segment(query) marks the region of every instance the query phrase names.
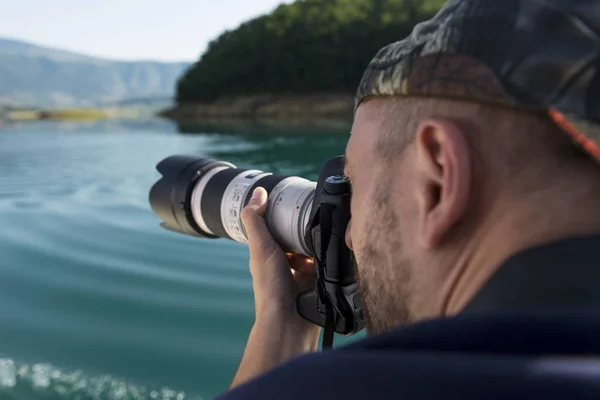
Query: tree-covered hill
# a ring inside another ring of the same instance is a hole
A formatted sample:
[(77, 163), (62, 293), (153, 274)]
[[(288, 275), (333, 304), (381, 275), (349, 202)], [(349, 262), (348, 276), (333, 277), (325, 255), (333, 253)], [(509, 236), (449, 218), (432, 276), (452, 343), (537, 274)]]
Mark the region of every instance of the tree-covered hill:
[(294, 3), (279, 6), (271, 13), (246, 22), (234, 30), (225, 32), (213, 41), (198, 62), (188, 69), (178, 81), (177, 90), (177, 103), (210, 102), (218, 98), (263, 93), (277, 94), (337, 93), (354, 92), (366, 66), (378, 49), (387, 44), (404, 38), (410, 33), (415, 24), (434, 15), (443, 6), (444, 0), (298, 0)]

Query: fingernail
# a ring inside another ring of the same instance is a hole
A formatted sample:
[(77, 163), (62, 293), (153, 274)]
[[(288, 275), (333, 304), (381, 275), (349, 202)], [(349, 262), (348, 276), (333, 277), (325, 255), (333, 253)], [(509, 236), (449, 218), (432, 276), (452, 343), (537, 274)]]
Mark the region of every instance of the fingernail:
[(255, 188), (253, 191), (251, 199), (259, 199), (261, 195), (259, 188)]

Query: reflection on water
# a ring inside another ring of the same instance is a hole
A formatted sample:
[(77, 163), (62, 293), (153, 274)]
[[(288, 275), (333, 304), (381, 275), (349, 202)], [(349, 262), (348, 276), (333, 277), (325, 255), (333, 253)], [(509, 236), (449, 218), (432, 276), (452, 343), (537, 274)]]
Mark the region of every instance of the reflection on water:
[(164, 231), (148, 205), (148, 190), (158, 177), (155, 164), (173, 154), (193, 154), (229, 160), (243, 167), (252, 167), (279, 173), (298, 174), (314, 180), (324, 160), (344, 152), (348, 131), (331, 129), (306, 131), (232, 127), (212, 128), (192, 134), (164, 120), (79, 122), (30, 122), (0, 126), (0, 304), (0, 399), (142, 398), (170, 398), (165, 395), (209, 399), (226, 389), (237, 367), (254, 317), (247, 247), (225, 239), (204, 240)]
[(186, 134), (196, 134), (200, 132), (210, 136), (217, 135), (221, 141), (230, 143), (231, 147), (221, 151), (213, 152), (213, 156), (230, 161), (240, 167), (258, 167), (275, 173), (288, 174), (299, 174), (308, 179), (316, 179), (321, 166), (324, 161), (334, 156), (343, 154), (345, 143), (348, 137), (351, 126), (347, 123), (334, 121), (329, 124), (309, 127), (303, 125), (254, 123), (244, 124), (240, 122), (218, 125), (212, 124), (178, 125), (179, 132)]

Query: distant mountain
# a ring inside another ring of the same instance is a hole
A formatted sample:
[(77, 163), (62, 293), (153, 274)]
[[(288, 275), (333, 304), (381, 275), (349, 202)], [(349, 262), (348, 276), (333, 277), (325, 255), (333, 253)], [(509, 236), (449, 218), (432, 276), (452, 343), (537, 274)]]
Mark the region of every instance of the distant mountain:
[(108, 104), (118, 104), (135, 99), (142, 102), (146, 99), (171, 99), (174, 95), (177, 80), (191, 64), (184, 62), (171, 63), (150, 61), (114, 61), (36, 45), (16, 40), (0, 38), (0, 106), (59, 108), (70, 107), (102, 106)]

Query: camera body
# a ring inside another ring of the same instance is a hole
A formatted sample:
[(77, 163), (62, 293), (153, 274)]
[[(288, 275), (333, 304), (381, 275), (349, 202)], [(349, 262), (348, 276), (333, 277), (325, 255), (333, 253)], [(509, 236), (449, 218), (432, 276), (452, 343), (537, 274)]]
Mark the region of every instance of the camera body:
[(270, 232), (285, 252), (302, 254), (314, 258), (316, 276), (315, 289), (301, 294), (297, 300), (297, 310), (302, 317), (326, 329), (326, 335), (331, 332), (349, 336), (364, 329), (363, 307), (359, 297), (352, 252), (345, 244), (345, 232), (350, 216), (350, 182), (343, 174), (343, 156), (331, 158), (322, 167), (316, 183), (299, 177), (272, 174), (257, 170), (240, 169), (228, 162), (190, 156), (177, 155), (166, 158), (156, 166), (162, 177), (151, 187), (149, 199), (152, 210), (163, 220), (162, 227), (177, 232), (212, 239), (223, 237), (242, 243), (247, 242), (247, 236), (240, 218), (241, 211), (247, 204), (255, 187), (264, 187), (269, 195), (269, 202), (265, 216), (265, 221)]

